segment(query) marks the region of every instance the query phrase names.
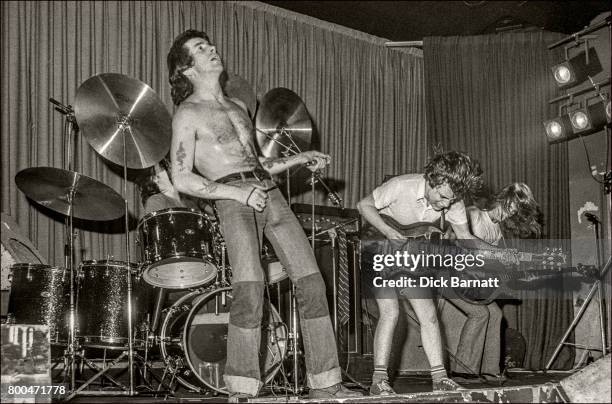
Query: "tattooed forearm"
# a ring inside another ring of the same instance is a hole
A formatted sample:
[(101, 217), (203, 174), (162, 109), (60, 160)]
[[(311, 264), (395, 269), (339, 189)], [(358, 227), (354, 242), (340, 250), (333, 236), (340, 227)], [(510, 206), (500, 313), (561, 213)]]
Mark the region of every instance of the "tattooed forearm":
[(275, 165), (284, 164), (288, 162), (288, 159), (284, 157), (278, 157), (280, 158), (271, 159), (267, 159), (262, 162), (262, 165), (266, 168), (270, 169), (274, 167)]
[(183, 142), (180, 142), (178, 148), (176, 152), (176, 157), (179, 168), (181, 171), (185, 169), (184, 162), (185, 157), (186, 159), (186, 154), (185, 149), (183, 145)]
[(207, 194), (211, 194), (215, 192), (218, 188), (218, 184), (214, 182), (206, 180), (205, 179), (202, 183), (202, 187), (198, 189), (200, 191)]

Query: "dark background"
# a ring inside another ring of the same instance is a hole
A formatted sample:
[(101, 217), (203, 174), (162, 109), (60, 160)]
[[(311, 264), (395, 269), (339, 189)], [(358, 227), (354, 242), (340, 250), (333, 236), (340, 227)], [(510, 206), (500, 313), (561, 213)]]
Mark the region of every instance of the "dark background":
[(263, 1), (269, 4), (364, 32), (394, 41), (416, 41), (428, 36), (475, 35), (512, 30), (532, 30), (541, 29), (569, 34), (580, 30), (589, 24), (590, 20), (602, 12), (611, 10), (610, 1), (466, 1), (270, 1)]

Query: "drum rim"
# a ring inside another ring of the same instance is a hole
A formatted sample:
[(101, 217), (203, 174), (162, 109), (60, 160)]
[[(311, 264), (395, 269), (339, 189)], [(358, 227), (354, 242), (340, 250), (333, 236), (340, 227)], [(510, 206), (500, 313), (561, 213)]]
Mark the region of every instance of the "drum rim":
[[(170, 259), (183, 258), (175, 256), (176, 257), (169, 257), (145, 266), (141, 268), (139, 275), (144, 282), (152, 286), (169, 289), (184, 289), (189, 288), (204, 287), (206, 286), (217, 277), (219, 267), (214, 263), (213, 258), (190, 261), (186, 262), (201, 262), (210, 265), (213, 269), (207, 278), (199, 283), (187, 283), (176, 286), (171, 286), (167, 284), (163, 284), (160, 282), (153, 282), (149, 281), (154, 278), (148, 275), (149, 271), (163, 264), (167, 264), (166, 260)], [(191, 256), (185, 256), (192, 258)]]
[(199, 210), (194, 208), (178, 207), (174, 207), (172, 208), (167, 208), (151, 212), (147, 214), (141, 218), (137, 227), (138, 229), (141, 225), (141, 224), (153, 217), (164, 215), (172, 213), (180, 213), (191, 214), (202, 217), (209, 221), (210, 221), (208, 214)]
[(9, 269), (18, 268), (39, 269), (44, 269), (48, 268), (55, 269), (68, 269), (61, 266), (57, 266), (44, 264), (34, 263), (15, 263), (9, 267)]
[(208, 278), (200, 283), (186, 283), (174, 286), (175, 285), (170, 285), (166, 283), (156, 282), (155, 283), (151, 281), (152, 277), (146, 275), (144, 270), (140, 276), (142, 280), (146, 283), (151, 286), (165, 289), (178, 290), (194, 288), (202, 287), (206, 287), (212, 281), (216, 278), (216, 274)]
[[(193, 296), (196, 295), (206, 293), (207, 296), (211, 291), (194, 290), (178, 299), (168, 310), (167, 314), (165, 316), (161, 326), (160, 337), (160, 349), (163, 361), (167, 363), (166, 358), (170, 356), (166, 349), (166, 332), (172, 315), (177, 311), (176, 307), (178, 307)], [(177, 375), (177, 380), (183, 383), (184, 386), (190, 388), (195, 391), (200, 393), (204, 391), (204, 387), (199, 387), (192, 384), (179, 375)], [(184, 350), (183, 345), (180, 348), (185, 357), (187, 357)], [(181, 328), (183, 335), (184, 333), (184, 324)]]
[[(118, 260), (84, 260), (79, 264), (79, 268), (87, 266), (94, 266), (115, 267), (128, 267), (127, 262)], [(132, 269), (138, 269), (139, 263), (131, 262), (128, 266)]]
[[(160, 348), (164, 362), (168, 354), (165, 347), (166, 331), (171, 316), (174, 312), (174, 306), (178, 307), (194, 295), (196, 295), (195, 302), (187, 314), (184, 324), (181, 327), (182, 334), (181, 341), (181, 351), (187, 364), (196, 379), (206, 386), (206, 388), (228, 395), (227, 389), (221, 389), (214, 387), (201, 378), (194, 366), (187, 352), (187, 332), (185, 331), (193, 316), (194, 310), (199, 307), (201, 303), (205, 301), (211, 296), (217, 293), (224, 292), (230, 292), (234, 289), (230, 286), (218, 288), (210, 290), (195, 290), (177, 300), (171, 307), (164, 319), (160, 334)], [(270, 372), (268, 377), (261, 382), (266, 383), (276, 376), (287, 354), (289, 344), (285, 343), (282, 349), (281, 359), (277, 364), (273, 366), (274, 371)], [(188, 387), (200, 392), (205, 388), (196, 386), (177, 375), (177, 380), (182, 381), (184, 386)], [(274, 305), (270, 304), (274, 312), (278, 317), (282, 321), (280, 314)], [(198, 293), (201, 296), (197, 297)], [(289, 337), (286, 334), (285, 338)]]

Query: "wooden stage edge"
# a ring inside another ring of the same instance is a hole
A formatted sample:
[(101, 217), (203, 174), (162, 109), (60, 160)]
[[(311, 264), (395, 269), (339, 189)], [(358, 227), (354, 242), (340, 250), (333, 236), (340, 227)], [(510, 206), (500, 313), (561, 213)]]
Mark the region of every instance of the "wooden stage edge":
[(518, 386), (501, 388), (474, 389), (451, 392), (406, 393), (389, 396), (367, 396), (349, 399), (305, 399), (286, 397), (270, 397), (250, 399), (244, 402), (257, 403), (330, 403), (385, 403), (390, 402), (417, 403), (456, 402), (507, 403), (563, 403), (569, 401), (559, 383), (548, 383), (539, 385)]

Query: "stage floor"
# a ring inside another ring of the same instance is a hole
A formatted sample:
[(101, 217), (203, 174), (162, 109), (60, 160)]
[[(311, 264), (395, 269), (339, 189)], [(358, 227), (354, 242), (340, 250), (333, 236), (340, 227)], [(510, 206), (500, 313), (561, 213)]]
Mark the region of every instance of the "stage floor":
[[(541, 393), (540, 390), (552, 389), (554, 385), (569, 374), (568, 372), (550, 372), (545, 374), (540, 372), (511, 371), (504, 382), (486, 382), (456, 378), (467, 390), (463, 392), (437, 393), (431, 393), (431, 380), (428, 376), (414, 375), (404, 375), (396, 377), (393, 382), (393, 387), (399, 395), (383, 397), (371, 397), (367, 396), (367, 391), (360, 390), (355, 384), (347, 383), (348, 387), (362, 391), (366, 394), (363, 398), (357, 399), (337, 401), (338, 402), (509, 402), (563, 402), (553, 394)], [(199, 402), (206, 403), (227, 402), (227, 396), (208, 394), (202, 395), (189, 392), (183, 389), (177, 390), (174, 396), (155, 396), (139, 388), (143, 393), (134, 397), (120, 397), (78, 396), (69, 401), (76, 403), (105, 403), (130, 402), (172, 403)], [(259, 397), (245, 402), (329, 402), (329, 400), (309, 400), (306, 395), (298, 397), (278, 391), (273, 392), (268, 389), (264, 389)]]

